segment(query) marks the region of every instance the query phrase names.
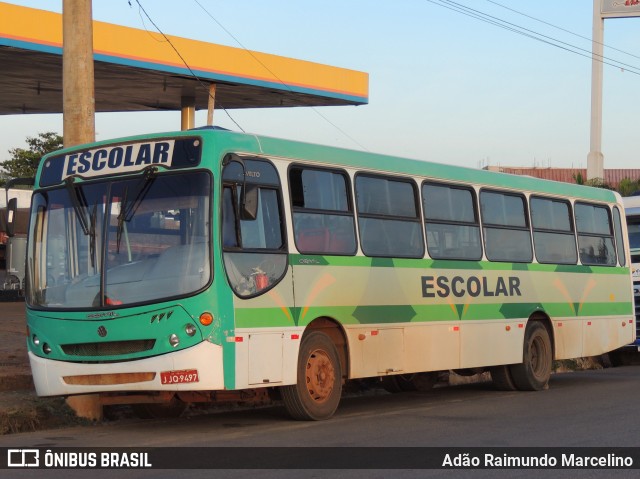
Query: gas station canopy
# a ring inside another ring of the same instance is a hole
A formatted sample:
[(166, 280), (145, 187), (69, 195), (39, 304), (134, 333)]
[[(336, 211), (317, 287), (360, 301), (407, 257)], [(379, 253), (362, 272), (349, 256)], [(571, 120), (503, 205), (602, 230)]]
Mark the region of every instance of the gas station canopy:
[[(180, 54), (158, 33), (93, 21), (95, 84), (95, 106), (97, 112), (170, 110), (180, 110), (185, 98), (195, 99), (195, 109), (207, 109), (210, 83), (216, 85), (215, 104), (225, 109), (306, 106), (359, 105), (368, 103), (368, 75), (362, 72), (178, 37), (168, 37)], [(62, 113), (62, 14), (0, 2), (0, 63), (2, 70), (0, 77), (0, 114)]]

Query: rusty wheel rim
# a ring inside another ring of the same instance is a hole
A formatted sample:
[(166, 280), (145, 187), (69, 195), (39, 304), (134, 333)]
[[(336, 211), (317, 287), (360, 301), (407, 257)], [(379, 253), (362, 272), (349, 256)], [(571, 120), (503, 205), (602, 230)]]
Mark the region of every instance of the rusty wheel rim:
[(326, 402), (330, 397), (333, 390), (335, 379), (335, 368), (328, 354), (324, 350), (318, 349), (310, 353), (307, 361), (305, 374), (307, 390), (310, 396), (315, 402), (320, 403)]

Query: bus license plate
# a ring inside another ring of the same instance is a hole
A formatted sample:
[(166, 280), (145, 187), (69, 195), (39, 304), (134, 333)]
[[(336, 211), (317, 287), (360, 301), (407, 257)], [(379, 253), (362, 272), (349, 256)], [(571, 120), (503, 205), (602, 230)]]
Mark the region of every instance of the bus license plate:
[(160, 373), (161, 384), (165, 385), (169, 384), (186, 383), (198, 382), (198, 371), (194, 369), (188, 370), (166, 371)]

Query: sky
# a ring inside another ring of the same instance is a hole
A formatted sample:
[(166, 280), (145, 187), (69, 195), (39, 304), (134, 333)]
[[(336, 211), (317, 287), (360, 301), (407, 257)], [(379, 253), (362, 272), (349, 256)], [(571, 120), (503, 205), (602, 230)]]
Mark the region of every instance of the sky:
[[(590, 145), (592, 0), (454, 0), (460, 4), (540, 35), (552, 43), (564, 42), (561, 49), (443, 7), (447, 0), (329, 0), (319, 1), (287, 0), (139, 0), (163, 33), (367, 72), (369, 76), (369, 101), (368, 105), (311, 108), (230, 110), (231, 117), (247, 132), (477, 168), (488, 164), (494, 166), (585, 167)], [(604, 57), (614, 66), (604, 65), (602, 148), (605, 168), (640, 168), (640, 18), (605, 20)], [(180, 129), (180, 112), (141, 112), (96, 114), (97, 140)], [(9, 148), (26, 147), (25, 138), (48, 130), (62, 134), (62, 115), (0, 116), (0, 162), (9, 158)], [(154, 29), (134, 0), (93, 0), (93, 19), (138, 28)], [(63, 0), (7, 1), (11, 3), (60, 12)], [(222, 110), (216, 110), (214, 124), (237, 131), (237, 127)], [(206, 110), (196, 113), (196, 126), (206, 125)], [(200, 4), (218, 21), (210, 19)]]

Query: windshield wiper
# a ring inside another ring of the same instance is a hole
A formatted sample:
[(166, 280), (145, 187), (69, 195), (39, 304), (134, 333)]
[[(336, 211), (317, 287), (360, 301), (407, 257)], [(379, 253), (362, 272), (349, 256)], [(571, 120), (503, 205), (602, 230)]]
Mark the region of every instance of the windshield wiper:
[(89, 236), (90, 230), (88, 210), (88, 204), (81, 185), (75, 185), (73, 175), (65, 179), (65, 186), (66, 188), (77, 218), (84, 234)]
[(148, 193), (157, 176), (158, 168), (155, 166), (147, 166), (143, 171), (143, 176), (140, 181), (136, 186), (135, 190), (135, 197), (131, 205), (124, 204), (124, 221), (130, 222), (138, 208)]
[(97, 206), (97, 202), (94, 206), (90, 219), (90, 227), (89, 231), (90, 241), (90, 247), (91, 267), (95, 270), (96, 258), (96, 228)]
[(89, 245), (90, 251), (91, 267), (95, 269), (96, 259), (96, 228), (97, 202), (94, 206), (91, 215), (88, 214), (89, 208), (82, 186), (74, 184), (74, 177), (72, 176), (65, 179), (65, 186), (78, 221), (85, 236), (89, 236)]
[(122, 234), (124, 227), (124, 222), (130, 222), (134, 216), (138, 208), (148, 193), (157, 176), (158, 168), (155, 166), (147, 166), (143, 171), (143, 176), (134, 189), (135, 195), (134, 199), (129, 205), (128, 198), (128, 188), (125, 188), (121, 204), (121, 209), (117, 218), (116, 247), (116, 253), (119, 253)]
[(124, 191), (121, 203), (120, 213), (118, 215), (117, 220), (116, 243), (116, 254), (119, 254), (121, 241), (125, 218), (125, 210), (127, 202), (128, 192), (128, 186)]

